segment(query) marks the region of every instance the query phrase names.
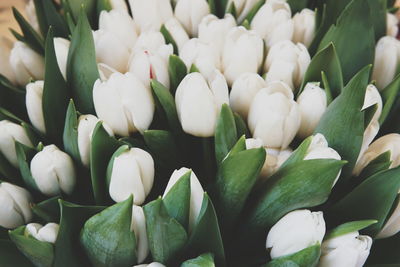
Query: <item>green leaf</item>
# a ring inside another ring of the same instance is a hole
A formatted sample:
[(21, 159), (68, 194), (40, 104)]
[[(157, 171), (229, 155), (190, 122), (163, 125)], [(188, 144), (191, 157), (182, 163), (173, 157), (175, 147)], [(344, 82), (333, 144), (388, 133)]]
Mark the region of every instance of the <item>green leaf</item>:
[(176, 259), (181, 252), (186, 243), (187, 239), (187, 234), (184, 228), (173, 218), (169, 215), (162, 199), (160, 198), (149, 203), (143, 207), (146, 220), (146, 224), (149, 246), (153, 260), (165, 264)]
[(116, 204), (91, 217), (85, 224), (81, 233), (80, 241), (83, 248), (94, 266), (111, 266), (131, 266), (137, 263), (137, 257), (136, 252), (137, 248), (136, 243), (135, 233), (131, 231), (132, 210), (133, 200), (132, 196), (124, 201)]
[(387, 0), (368, 0), (368, 4), (370, 8), (370, 15), (374, 29), (375, 36), (375, 40), (379, 40), (382, 37), (386, 35), (386, 27), (387, 5)]
[(69, 86), (72, 90), (72, 95), (78, 110), (85, 114), (93, 114), (95, 113), (92, 95), (93, 86), (95, 82), (99, 77), (99, 73), (97, 67), (94, 42), (92, 32), (87, 18), (83, 10), (82, 10), (76, 27), (72, 35), (68, 56), (67, 67), (67, 78)]
[(224, 159), (231, 149), (235, 144), (238, 138), (237, 136), (237, 132), (234, 115), (231, 110), (227, 104), (223, 104), (217, 122), (215, 132), (215, 153), (217, 164), (220, 164)]
[(206, 253), (208, 254), (203, 254), (193, 259), (188, 260), (182, 263), (181, 267), (215, 267), (214, 258), (214, 256), (210, 253)]
[(356, 221), (348, 222), (338, 226), (330, 231), (325, 235), (324, 240), (328, 240), (337, 237), (353, 232), (361, 230), (373, 224), (377, 223), (377, 221), (375, 220), (362, 220), (360, 221)]
[(25, 101), (25, 95), (26, 91), (16, 87), (4, 76), (0, 74), (0, 106), (10, 111), (23, 119), (28, 120)]
[(207, 0), (209, 5), (210, 13), (216, 15), (217, 15), (217, 6), (216, 2), (218, 1), (215, 0)]
[(238, 153), (246, 150), (246, 139), (244, 135), (242, 135), (236, 143), (229, 153), (229, 156), (232, 156)]
[[(173, 51), (175, 55), (179, 55), (178, 54), (179, 52), (178, 47), (174, 39), (168, 30), (165, 26), (164, 23), (161, 27), (160, 31), (164, 37), (165, 41), (167, 44), (171, 44), (173, 47)], [(173, 56), (172, 54), (170, 57)], [(178, 56), (174, 56), (176, 57)]]
[(297, 14), (295, 13), (299, 12), (308, 7), (310, 1), (308, 0), (288, 0), (287, 2), (289, 5), (292, 12), (292, 15)]
[(108, 11), (112, 10), (112, 5), (110, 1), (111, 0), (98, 0), (97, 3), (97, 17), (99, 17), (101, 13), (101, 11)]
[[(235, 5), (236, 4), (232, 1), (228, 7), (227, 6), (226, 14), (229, 13), (236, 19), (237, 19), (237, 13)], [(248, 22), (249, 21), (245, 20), (246, 21)], [(242, 24), (243, 26), (243, 23)]]
[(66, 114), (64, 130), (63, 135), (63, 140), (64, 148), (67, 153), (73, 157), (76, 162), (81, 162), (80, 154), (78, 144), (78, 130), (77, 132), (78, 124), (78, 116), (73, 100), (71, 99), (68, 106)]
[(375, 104), (364, 109), (363, 108), (364, 120), (364, 129), (366, 129), (370, 123), (378, 108), (378, 104), (376, 102)]
[(328, 105), (332, 102), (333, 99), (331, 87), (329, 83), (328, 79), (325, 73), (326, 72), (321, 71), (321, 76), (323, 87), (325, 90), (327, 102), (327, 106)]
[(60, 37), (67, 38), (69, 34), (69, 31), (66, 23), (62, 17), (57, 11), (52, 0), (34, 0), (36, 13), (41, 31), (43, 35), (46, 35), (49, 27), (52, 27), (55, 36)]
[[(392, 108), (395, 102), (398, 98), (397, 98), (400, 87), (400, 74), (398, 74), (387, 87), (382, 90), (381, 94), (383, 102), (384, 103), (382, 112), (380, 117), (379, 120), (380, 125), (382, 125), (385, 121), (389, 114), (394, 113), (393, 111), (397, 111), (396, 109), (392, 110)], [(395, 112), (396, 114), (397, 116), (397, 112)]]
[(111, 187), (110, 186), (112, 173), (114, 165), (115, 158), (119, 157), (119, 156), (125, 152), (129, 151), (130, 147), (127, 145), (121, 145), (112, 155), (110, 159), (107, 167), (106, 176), (106, 180), (107, 188)]
[(287, 166), (291, 164), (293, 164), (301, 162), (305, 157), (308, 151), (308, 149), (312, 141), (313, 137), (314, 136), (311, 136), (307, 138), (303, 140), (303, 141), (297, 148), (290, 156), (281, 166), (280, 169), (282, 169)]
[(308, 267), (314, 267), (318, 265), (319, 260), (321, 253), (321, 246), (318, 244), (304, 249), (296, 253), (286, 256), (274, 259), (265, 266), (268, 267), (280, 267), (284, 266), (291, 267), (289, 266)]
[(235, 125), (236, 125), (237, 133), (237, 137), (242, 136), (244, 135), (250, 137), (251, 135), (247, 127), (247, 125), (246, 123), (240, 115), (236, 113), (234, 113)]
[(250, 25), (254, 17), (262, 6), (265, 4), (266, 0), (259, 0), (251, 9), (243, 21), (245, 21), (247, 20)]
[(38, 192), (40, 192), (33, 177), (32, 176), (30, 169), (30, 163), (32, 159), (38, 151), (35, 149), (24, 145), (18, 142), (15, 142), (15, 147), (18, 160), (19, 168), (22, 177), (24, 182), (29, 189)]
[(59, 222), (60, 218), (59, 199), (59, 197), (52, 197), (54, 198), (50, 198), (32, 206), (32, 209), (33, 213), (41, 219), (48, 223), (49, 222)]
[(168, 65), (168, 71), (170, 79), (170, 83), (171, 91), (174, 94), (178, 86), (183, 79), (187, 74), (187, 68), (184, 62), (176, 55), (170, 55)]
[(173, 168), (177, 167), (178, 163), (178, 153), (177, 148), (174, 137), (170, 132), (162, 130), (146, 130), (143, 135), (146, 145), (149, 149), (152, 155), (156, 162), (162, 165), (166, 168)]
[(390, 158), (391, 157), (391, 153), (390, 151), (386, 151), (371, 161), (362, 171), (359, 176), (361, 181), (365, 180), (365, 178), (367, 178), (381, 171), (388, 170), (392, 162)]
[(34, 267), (34, 265), (21, 253), (11, 241), (7, 240), (1, 240), (0, 238), (0, 266), (9, 267), (7, 266), (30, 267)]
[(74, 21), (78, 21), (80, 16), (82, 15), (82, 10), (83, 10), (89, 20), (91, 25), (97, 24), (98, 19), (96, 15), (97, 15), (96, 4), (97, 0), (62, 0), (62, 3), (63, 7), (66, 12), (71, 14)]

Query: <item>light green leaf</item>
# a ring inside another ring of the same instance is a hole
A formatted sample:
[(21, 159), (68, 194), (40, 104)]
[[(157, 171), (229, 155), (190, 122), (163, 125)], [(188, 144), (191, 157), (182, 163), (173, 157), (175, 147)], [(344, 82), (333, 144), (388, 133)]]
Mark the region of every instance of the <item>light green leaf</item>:
[(296, 253), (290, 255), (277, 258), (273, 260), (266, 265), (266, 267), (283, 267), (281, 266), (289, 267), (293, 266), (304, 267), (314, 267), (318, 265), (319, 260), (321, 253), (321, 247), (318, 243), (316, 245), (306, 248)]
[(245, 21), (247, 20), (250, 25), (252, 21), (255, 16), (261, 7), (265, 4), (266, 0), (259, 0), (251, 9), (247, 15), (244, 20)]
[(67, 153), (73, 157), (76, 162), (81, 162), (80, 154), (78, 144), (78, 130), (77, 132), (78, 124), (78, 116), (73, 100), (71, 99), (69, 103), (68, 108), (66, 114), (64, 130), (63, 135), (63, 140), (64, 148)]
[[(174, 39), (168, 30), (165, 26), (166, 25), (162, 25), (160, 31), (164, 37), (165, 41), (167, 44), (171, 44), (173, 47), (173, 53), (176, 55), (178, 55), (179, 53), (178, 47)], [(173, 56), (172, 54), (170, 57)], [(174, 56), (176, 57), (178, 56)]]
[(337, 237), (347, 234), (352, 232), (361, 230), (373, 224), (377, 223), (377, 221), (375, 220), (363, 220), (359, 221), (354, 221), (345, 223), (338, 226), (330, 231), (325, 235), (324, 240), (328, 240)]
[(203, 254), (199, 256), (196, 258), (188, 260), (182, 263), (181, 267), (215, 267), (214, 258), (214, 256), (210, 253), (206, 253), (208, 254)]
[(238, 138), (237, 133), (236, 125), (234, 116), (231, 110), (227, 104), (223, 104), (216, 125), (214, 139), (215, 137), (215, 153), (217, 164), (220, 164), (235, 144)]

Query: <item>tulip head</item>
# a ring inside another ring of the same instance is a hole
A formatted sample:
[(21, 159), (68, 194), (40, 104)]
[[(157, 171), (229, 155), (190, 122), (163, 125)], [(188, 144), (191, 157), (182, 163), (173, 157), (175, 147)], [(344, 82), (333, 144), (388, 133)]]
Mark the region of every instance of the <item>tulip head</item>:
[(164, 37), (161, 32), (157, 31), (149, 31), (140, 34), (135, 44), (133, 51), (133, 53), (135, 53), (139, 51), (148, 51), (154, 53), (158, 52), (160, 47), (165, 45), (166, 43)]
[(294, 43), (301, 43), (305, 45), (307, 47), (309, 47), (314, 38), (315, 33), (316, 29), (316, 20), (315, 11), (305, 8), (300, 12), (295, 14), (293, 18), (294, 27), (293, 38), (294, 39), (292, 39)]
[(210, 14), (210, 8), (208, 2), (204, 0), (179, 0), (175, 7), (175, 17), (178, 19), (190, 36), (198, 36), (198, 28), (201, 21), (206, 15)]
[(66, 80), (66, 76), (67, 62), (69, 49), (70, 45), (70, 41), (66, 39), (58, 37), (54, 39), (54, 47), (56, 55), (58, 66), (64, 79), (65, 80)]
[(379, 120), (379, 118), (382, 112), (383, 107), (383, 103), (382, 98), (378, 90), (374, 85), (371, 84), (367, 86), (365, 95), (364, 102), (362, 109), (363, 110), (367, 108), (376, 104), (377, 105), (377, 109), (371, 120), (371, 121), (375, 121)]
[(26, 85), (26, 105), (28, 116), (33, 126), (42, 133), (46, 133), (45, 123), (44, 119), (43, 110), (43, 93), (44, 81), (35, 81), (37, 82), (32, 82)]
[(160, 263), (156, 262), (151, 262), (153, 263), (147, 264), (135, 265), (132, 267), (166, 267), (166, 266)]
[(240, 22), (244, 21), (249, 12), (251, 11), (253, 7), (257, 4), (258, 0), (228, 0), (227, 7), (228, 8), (230, 8), (232, 4), (234, 5), (236, 13), (238, 16), (238, 21)]
[(129, 0), (130, 7), (132, 14), (134, 20), (140, 30), (141, 33), (148, 31), (159, 31), (162, 25), (169, 19), (173, 16), (172, 6), (169, 0)]
[(59, 225), (55, 223), (49, 223), (44, 226), (40, 224), (36, 223), (31, 223), (27, 225), (26, 224), (25, 233), (26, 236), (30, 236), (34, 238), (39, 241), (55, 244), (55, 243), (57, 239), (59, 229)]
[(332, 159), (341, 160), (341, 156), (337, 153), (337, 151), (329, 147), (328, 143), (326, 139), (322, 134), (318, 133), (316, 135), (312, 136), (312, 139), (310, 144), (305, 155), (304, 160), (319, 159)]
[(136, 242), (137, 246), (137, 262), (140, 263), (144, 261), (147, 257), (149, 252), (148, 239), (146, 229), (146, 223), (145, 216), (143, 210), (143, 208), (139, 206), (133, 205), (132, 210), (131, 230), (135, 233)]
[(174, 40), (177, 46), (179, 51), (181, 51), (184, 45), (188, 40), (189, 42), (189, 37), (187, 33), (179, 21), (174, 17), (173, 17), (166, 21), (164, 25)]
[(127, 4), (125, 0), (110, 0), (110, 2), (112, 10), (116, 10), (122, 12), (128, 12), (128, 8)]
[(397, 37), (398, 33), (398, 28), (399, 20), (395, 14), (387, 13), (386, 20), (386, 35), (394, 37)]

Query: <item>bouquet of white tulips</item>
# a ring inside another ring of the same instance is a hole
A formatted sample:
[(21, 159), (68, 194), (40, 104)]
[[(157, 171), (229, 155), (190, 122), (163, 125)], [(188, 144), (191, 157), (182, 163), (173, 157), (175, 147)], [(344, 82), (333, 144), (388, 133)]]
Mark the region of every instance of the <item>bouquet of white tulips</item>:
[(134, 266), (163, 267), (323, 267), (400, 266), (400, 57), (395, 1), (385, 0), (30, 0), (23, 15), (17, 9), (12, 10), (21, 29), (11, 30), (16, 41), (0, 38), (0, 267), (129, 267)]

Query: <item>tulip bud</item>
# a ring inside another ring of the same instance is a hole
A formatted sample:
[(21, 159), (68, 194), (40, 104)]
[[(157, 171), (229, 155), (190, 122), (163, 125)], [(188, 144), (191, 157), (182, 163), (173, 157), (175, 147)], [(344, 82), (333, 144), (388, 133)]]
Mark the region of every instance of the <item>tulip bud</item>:
[(262, 39), (253, 31), (249, 31), (241, 26), (239, 27), (235, 27), (230, 30), (226, 38), (222, 58), (222, 66), (223, 72), (230, 86), (240, 74), (247, 72), (257, 73), (262, 64), (264, 57), (264, 45)]
[(275, 44), (281, 41), (286, 40), (291, 40), (293, 35), (294, 29), (294, 23), (291, 17), (291, 11), (289, 5), (283, 0), (268, 0), (258, 11), (251, 22), (251, 29), (257, 32), (266, 42), (267, 47), (271, 47)]
[(44, 76), (44, 58), (25, 44), (19, 41), (16, 41), (11, 51), (9, 61), (10, 59), (10, 64), (15, 75), (17, 83), (20, 85), (26, 85), (31, 79), (38, 80), (43, 80)]
[(184, 46), (180, 52), (180, 57), (189, 70), (193, 64), (197, 67), (201, 74), (207, 78), (213, 75), (215, 69), (220, 69), (220, 61), (219, 56), (217, 52), (211, 44), (203, 42), (196, 38), (193, 38), (186, 42)]
[(135, 267), (166, 267), (166, 266), (160, 263), (157, 262), (153, 262), (149, 264), (144, 264), (132, 266)]
[(396, 15), (389, 13), (387, 13), (386, 20), (386, 25), (387, 23), (386, 30), (386, 35), (394, 37), (397, 37), (398, 33), (398, 27), (399, 21)]
[(2, 120), (0, 123), (0, 152), (14, 167), (18, 168), (18, 163), (15, 146), (15, 142), (21, 143), (27, 146), (33, 146), (24, 128), (20, 125), (7, 120)]
[(178, 20), (174, 17), (173, 17), (166, 21), (164, 25), (174, 40), (177, 46), (179, 51), (181, 51), (184, 45), (188, 40), (189, 42), (189, 37), (185, 30)]
[(178, 19), (190, 36), (198, 36), (198, 28), (201, 21), (206, 15), (210, 14), (210, 8), (208, 2), (205, 0), (179, 0), (175, 7), (175, 17)]
[(301, 84), (305, 73), (311, 61), (310, 56), (306, 47), (300, 43), (296, 44), (290, 41), (283, 41), (272, 46), (270, 50), (266, 59), (264, 68), (267, 73), (266, 78), (267, 83), (275, 81), (282, 81), (289, 85), (293, 89), (298, 88)]
[(125, 0), (110, 0), (110, 2), (112, 10), (116, 10), (120, 12), (128, 12), (128, 7)]
[(242, 73), (233, 83), (232, 88), (230, 94), (230, 105), (233, 111), (237, 112), (242, 118), (247, 119), (248, 114), (251, 103), (256, 95), (262, 88), (266, 87), (265, 80), (261, 76), (256, 73)]
[(363, 105), (362, 110), (364, 110), (369, 107), (374, 105), (377, 104), (377, 109), (371, 121), (374, 121), (379, 120), (380, 114), (381, 116), (383, 106), (383, 102), (380, 94), (378, 90), (374, 85), (371, 84), (367, 86)]
[(208, 80), (199, 73), (191, 73), (186, 76), (179, 85), (176, 91), (175, 98), (178, 116), (184, 131), (189, 134), (200, 137), (209, 137), (214, 135), (215, 127), (222, 105), (229, 102), (228, 93), (228, 87), (225, 78), (219, 71), (215, 71)]
[(25, 7), (25, 11), (27, 19), (27, 20), (34, 30), (39, 34), (41, 34), (41, 33), (37, 16), (35, 5), (33, 0), (29, 0), (28, 4)]
[(44, 226), (40, 224), (36, 223), (31, 223), (27, 225), (26, 226), (25, 231), (25, 235), (30, 236), (31, 236), (39, 241), (55, 244), (55, 243), (57, 239), (59, 229), (59, 225), (55, 223), (49, 223)]
[(327, 107), (327, 97), (325, 91), (321, 88), (320, 88), (318, 83), (307, 83), (305, 87), (298, 98), (297, 101), (301, 115), (301, 121), (300, 128), (298, 134), (301, 138), (305, 138), (311, 135), (314, 131), (321, 118), (325, 111)]
[(357, 231), (346, 234), (326, 240), (322, 243), (321, 250), (321, 256), (318, 267), (336, 267), (340, 266), (353, 267), (362, 267), (367, 259), (372, 245), (372, 239), (368, 236), (363, 236), (361, 235)]
[(0, 185), (0, 226), (8, 229), (12, 229), (27, 223), (31, 220), (32, 216), (31, 206), (32, 198), (29, 192), (23, 188), (3, 181)]
[(269, 148), (283, 149), (287, 148), (295, 136), (299, 128), (301, 117), (298, 105), (293, 99), (293, 94), (290, 88), (285, 84), (281, 82), (275, 82), (268, 85), (268, 87), (261, 89), (255, 96), (250, 106), (248, 121), (249, 128), (252, 133), (254, 138), (260, 138), (265, 146)]
[(42, 151), (38, 152), (32, 159), (30, 165), (31, 174), (39, 190), (46, 196), (55, 196), (64, 193), (68, 195), (72, 193), (76, 182), (76, 175), (73, 161), (69, 155), (59, 149), (54, 145), (49, 145), (44, 147)]
[[(203, 200), (204, 191), (197, 177), (192, 170), (190, 178), (190, 200), (189, 223), (189, 232), (192, 230), (196, 222), (197, 217), (199, 216)], [(179, 179), (185, 174), (191, 170), (187, 168), (183, 167), (178, 170), (175, 170), (172, 174), (170, 178), (164, 193), (162, 198), (164, 198)]]
[(383, 227), (376, 237), (377, 239), (381, 239), (390, 237), (400, 232), (400, 202), (397, 200), (395, 208), (385, 223)]
[(0, 62), (2, 62), (0, 65), (0, 74), (4, 76), (12, 83), (16, 83), (16, 80), (15, 75), (9, 61), (10, 55), (11, 50), (13, 46), (12, 42), (8, 39), (4, 37), (0, 37)]
[(375, 50), (375, 56), (372, 75), (372, 80), (376, 80), (376, 84), (379, 90), (383, 90), (394, 78), (397, 72), (398, 63), (400, 62), (400, 41), (395, 38), (391, 36), (385, 36), (380, 39), (377, 43)]
[(228, 8), (230, 8), (231, 5), (234, 4), (236, 13), (238, 17), (238, 21), (240, 22), (244, 21), (244, 20), (248, 14), (252, 9), (258, 2), (258, 0), (228, 0), (227, 7)]
[(58, 66), (65, 80), (66, 80), (66, 73), (67, 65), (68, 53), (70, 45), (70, 41), (66, 39), (62, 38), (54, 38), (54, 46), (57, 60)]
[(272, 259), (292, 254), (314, 245), (321, 243), (325, 234), (325, 223), (322, 212), (312, 212), (308, 210), (297, 210), (288, 213), (283, 217), (273, 226), (268, 234), (266, 242), (266, 248), (271, 250), (270, 254)]
[(164, 36), (158, 31), (148, 31), (150, 32), (141, 33), (138, 38), (135, 44), (133, 51), (135, 53), (139, 51), (144, 51), (157, 52), (162, 45), (163, 47), (166, 43), (165, 42)]
[(294, 43), (302, 43), (308, 48), (313, 40), (315, 33), (316, 21), (315, 12), (312, 10), (305, 8), (300, 13), (296, 13), (293, 18), (294, 27), (293, 38), (294, 39), (292, 39)]
[(146, 223), (145, 216), (143, 210), (143, 208), (139, 206), (133, 205), (132, 209), (132, 213), (131, 230), (135, 233), (137, 248), (137, 259), (138, 263), (140, 263), (144, 261), (147, 257), (149, 252), (148, 239), (146, 229)]
[(129, 2), (134, 21), (138, 26), (141, 33), (152, 30), (159, 31), (162, 25), (169, 19), (173, 16), (173, 13), (170, 1), (168, 0), (129, 0)]
[(341, 160), (341, 156), (337, 153), (337, 151), (329, 147), (326, 139), (322, 134), (318, 133), (317, 134), (313, 136), (310, 144), (305, 155), (304, 160), (319, 159), (332, 159)]
[[(90, 114), (88, 115), (83, 115), (79, 116), (78, 123), (77, 134), (78, 132), (78, 147), (81, 160), (84, 166), (89, 167), (90, 161), (90, 152), (91, 142), (93, 131), (96, 125), (100, 120), (95, 116)], [(109, 135), (112, 136), (114, 135), (112, 129), (104, 122), (102, 125)]]
[(46, 133), (44, 118), (42, 104), (43, 89), (44, 85), (44, 81), (36, 81), (26, 85), (26, 105), (28, 116), (33, 126), (42, 133)]

